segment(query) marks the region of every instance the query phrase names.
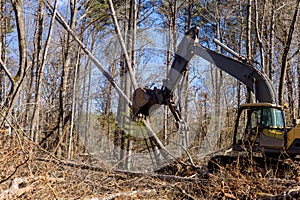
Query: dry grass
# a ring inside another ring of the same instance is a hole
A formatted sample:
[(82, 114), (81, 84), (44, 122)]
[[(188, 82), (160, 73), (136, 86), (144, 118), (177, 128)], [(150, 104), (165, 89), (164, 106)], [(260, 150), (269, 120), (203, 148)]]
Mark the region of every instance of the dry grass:
[[(161, 170), (159, 174), (146, 174), (117, 172), (110, 170), (99, 164), (91, 166), (91, 164), (80, 160), (59, 160), (30, 141), (23, 137), (19, 137), (3, 133), (0, 137), (1, 146), (0, 153), (0, 199), (114, 199), (260, 199), (269, 199), (284, 198), (284, 193), (297, 197), (298, 193), (298, 185), (299, 175), (298, 164), (290, 160), (285, 161), (288, 167), (282, 171), (265, 167), (263, 170), (261, 166), (252, 166), (247, 163), (235, 161), (225, 166), (220, 166), (220, 170), (203, 178), (203, 169), (199, 167), (184, 166), (178, 163), (168, 166), (175, 170), (167, 171)], [(169, 171), (169, 175), (165, 174)]]

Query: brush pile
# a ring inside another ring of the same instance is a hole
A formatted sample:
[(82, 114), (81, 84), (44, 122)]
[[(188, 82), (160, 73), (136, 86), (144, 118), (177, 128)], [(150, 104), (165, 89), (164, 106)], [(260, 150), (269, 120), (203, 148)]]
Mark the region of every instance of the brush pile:
[(300, 195), (300, 171), (298, 162), (287, 158), (274, 165), (270, 166), (267, 161), (264, 163), (255, 163), (252, 159), (238, 158), (224, 165), (215, 161), (216, 170), (209, 174), (205, 167), (196, 164), (193, 166), (185, 164), (182, 161), (173, 163), (157, 172), (149, 173), (120, 172), (109, 169), (105, 166), (91, 158), (87, 159), (78, 158), (71, 160), (57, 158), (34, 143), (25, 137), (20, 135), (14, 135), (6, 133), (1, 133), (0, 140), (0, 200), (9, 199), (114, 199), (226, 199), (297, 199)]

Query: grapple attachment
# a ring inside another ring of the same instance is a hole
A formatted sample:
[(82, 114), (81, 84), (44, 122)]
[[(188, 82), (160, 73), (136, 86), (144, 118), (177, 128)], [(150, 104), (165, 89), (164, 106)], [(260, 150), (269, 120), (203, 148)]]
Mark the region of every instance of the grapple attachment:
[(138, 88), (134, 91), (133, 96), (132, 111), (134, 116), (136, 117), (140, 114), (145, 117), (149, 116), (151, 112), (152, 111), (156, 109), (162, 104), (163, 100), (163, 96), (161, 90), (156, 88), (152, 89), (146, 87), (144, 88)]

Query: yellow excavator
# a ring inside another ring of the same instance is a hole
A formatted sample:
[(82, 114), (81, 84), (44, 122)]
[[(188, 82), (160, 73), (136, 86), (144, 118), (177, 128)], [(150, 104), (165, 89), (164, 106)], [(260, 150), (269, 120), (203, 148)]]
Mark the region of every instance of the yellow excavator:
[(257, 103), (249, 103), (240, 105), (237, 114), (235, 129), (233, 135), (233, 149), (239, 151), (243, 151), (247, 149), (252, 151), (265, 153), (266, 155), (277, 154), (283, 151), (292, 156), (300, 155), (300, 126), (295, 119), (295, 126), (291, 128), (287, 128), (285, 120), (284, 107), (278, 104), (276, 93), (269, 78), (263, 73), (252, 65), (244, 58), (238, 55), (229, 48), (219, 43), (224, 48), (239, 59), (234, 59), (211, 50), (199, 44), (198, 41), (199, 28), (194, 27), (185, 33), (185, 36), (179, 44), (171, 67), (165, 80), (162, 87), (153, 89), (145, 87), (136, 89), (133, 94), (132, 112), (135, 117), (148, 117), (153, 109), (158, 107), (155, 105), (167, 105), (170, 109), (174, 117), (179, 128), (186, 126), (178, 109), (173, 100), (173, 92), (187, 69), (188, 62), (196, 55), (213, 64), (230, 75), (234, 77), (247, 86), (254, 94)]

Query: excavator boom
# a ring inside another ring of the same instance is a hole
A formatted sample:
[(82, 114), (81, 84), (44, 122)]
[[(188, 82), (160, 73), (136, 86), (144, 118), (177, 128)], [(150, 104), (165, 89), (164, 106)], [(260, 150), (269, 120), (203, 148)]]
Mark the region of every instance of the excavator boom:
[(198, 34), (199, 30), (196, 26), (187, 31), (185, 36), (180, 43), (175, 54), (175, 57), (166, 79), (161, 89), (139, 88), (133, 93), (133, 104), (132, 109), (134, 117), (140, 114), (147, 116), (151, 113), (151, 109), (155, 104), (164, 105), (168, 105), (177, 121), (181, 121), (181, 117), (173, 100), (173, 92), (183, 76), (184, 73), (187, 69), (187, 64), (193, 57), (195, 55), (199, 56), (239, 80), (255, 93), (258, 102), (277, 103), (275, 92), (270, 81), (267, 76), (248, 63), (242, 62), (218, 53), (198, 44)]

